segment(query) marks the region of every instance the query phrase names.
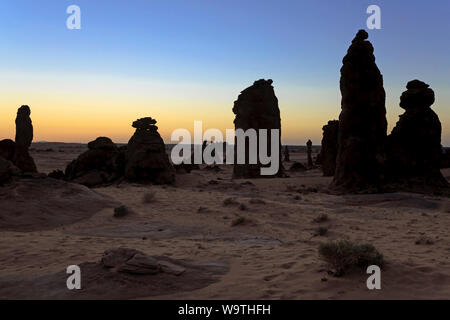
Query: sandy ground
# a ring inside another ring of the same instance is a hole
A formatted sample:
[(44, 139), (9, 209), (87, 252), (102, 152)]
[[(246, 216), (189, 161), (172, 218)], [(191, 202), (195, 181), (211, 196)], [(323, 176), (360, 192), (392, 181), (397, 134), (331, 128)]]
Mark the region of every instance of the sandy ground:
[[(25, 280), (60, 272), (69, 265), (98, 261), (105, 250), (114, 247), (128, 247), (142, 251), (147, 254), (202, 261), (226, 261), (230, 269), (214, 283), (200, 289), (155, 296), (150, 298), (165, 299), (450, 299), (450, 199), (409, 193), (339, 196), (329, 194), (325, 191), (332, 178), (322, 177), (320, 170), (316, 169), (305, 172), (289, 173), (289, 178), (271, 179), (231, 180), (232, 166), (221, 166), (221, 172), (204, 170), (178, 175), (176, 186), (148, 186), (124, 183), (94, 190), (132, 208), (133, 213), (121, 219), (114, 218), (112, 209), (108, 208), (78, 222), (44, 231), (24, 232), (0, 231), (0, 277), (5, 279), (21, 277)], [(337, 239), (346, 239), (373, 244), (384, 256), (387, 264), (382, 273), (382, 290), (369, 291), (366, 286), (367, 274), (357, 273), (338, 278), (329, 275), (327, 265), (319, 258), (318, 249), (320, 243)], [(43, 152), (45, 145), (39, 145), (32, 154), (41, 173), (62, 168), (84, 150), (84, 146), (60, 146)], [(329, 233), (324, 236), (314, 236), (317, 226), (329, 227)], [(291, 153), (291, 160), (306, 162), (305, 153)], [(328, 214), (328, 221), (319, 224), (312, 220), (320, 214)], [(145, 204), (142, 197), (149, 193), (154, 193), (154, 201)], [(244, 223), (232, 227), (233, 221), (240, 217), (246, 218)], [(422, 237), (430, 238), (430, 244), (415, 244)], [(224, 199), (233, 198), (237, 203), (224, 206)], [(444, 170), (444, 176), (450, 179), (450, 170)]]

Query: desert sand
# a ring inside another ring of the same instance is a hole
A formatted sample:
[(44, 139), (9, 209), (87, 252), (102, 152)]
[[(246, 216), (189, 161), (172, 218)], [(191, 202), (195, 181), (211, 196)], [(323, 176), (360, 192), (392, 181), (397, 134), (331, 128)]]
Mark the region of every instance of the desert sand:
[[(68, 265), (98, 262), (105, 250), (118, 247), (133, 248), (152, 256), (163, 256), (173, 260), (218, 263), (224, 268), (207, 281), (201, 277), (195, 277), (195, 267), (183, 277), (171, 277), (172, 287), (169, 291), (138, 292), (122, 298), (156, 299), (447, 299), (450, 295), (450, 199), (444, 197), (409, 193), (399, 193), (360, 195), (334, 195), (327, 192), (331, 178), (323, 177), (320, 168), (301, 172), (288, 172), (289, 178), (253, 179), (232, 179), (232, 166), (221, 165), (218, 172), (203, 168), (187, 174), (177, 174), (175, 186), (144, 185), (122, 182), (110, 186), (93, 189), (95, 199), (111, 204), (99, 211), (85, 203), (63, 202), (59, 209), (62, 215), (70, 211), (70, 216), (76, 215), (75, 207), (80, 206), (80, 216), (52, 223), (53, 216), (32, 217), (46, 210), (48, 198), (42, 197), (33, 203), (33, 209), (22, 213), (21, 221), (43, 219), (40, 230), (17, 230), (0, 223), (0, 298), (46, 297), (65, 298), (54, 294), (66, 290), (65, 270)], [(384, 256), (387, 264), (382, 271), (381, 290), (368, 290), (366, 286), (367, 275), (363, 272), (336, 277), (328, 273), (329, 268), (318, 254), (319, 243), (337, 239), (345, 239), (373, 244)], [(40, 173), (48, 173), (56, 169), (62, 169), (87, 148), (82, 144), (33, 144), (31, 152)], [(113, 207), (121, 203), (131, 209), (132, 213), (122, 218), (113, 218)], [(306, 152), (291, 152), (291, 160), (306, 163)], [(83, 288), (98, 285), (93, 277), (81, 282)], [(319, 226), (328, 227), (328, 233), (323, 236), (315, 235)], [(328, 220), (320, 223), (312, 221), (321, 214), (327, 214)], [(145, 202), (142, 197), (151, 192), (154, 196), (153, 201)], [(57, 274), (61, 282), (42, 280)], [(450, 180), (450, 168), (442, 171), (446, 179)], [(96, 298), (105, 298), (99, 286)], [(288, 170), (292, 162), (283, 164)], [(232, 225), (241, 217), (240, 224)], [(23, 201), (28, 202), (26, 192)]]

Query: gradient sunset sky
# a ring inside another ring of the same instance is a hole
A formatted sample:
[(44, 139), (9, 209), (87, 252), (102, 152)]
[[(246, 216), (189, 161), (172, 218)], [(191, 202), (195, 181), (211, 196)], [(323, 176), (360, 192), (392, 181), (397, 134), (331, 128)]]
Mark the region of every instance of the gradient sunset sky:
[[(399, 106), (399, 98), (407, 82), (417, 78), (431, 85), (437, 95), (433, 108), (443, 124), (442, 143), (450, 147), (450, 0), (421, 1), (301, 0), (292, 1), (240, 0), (31, 0), (0, 0), (0, 139), (14, 138), (16, 110), (20, 105), (27, 104), (31, 107), (36, 141), (88, 142), (99, 136), (108, 136), (116, 142), (127, 142), (134, 131), (130, 123), (139, 117), (150, 116), (158, 120), (159, 131), (168, 144), (172, 130), (179, 128), (193, 129), (193, 120), (202, 120), (204, 128), (233, 129), (233, 103), (241, 91), (260, 78), (273, 79), (282, 119), (282, 141), (286, 144), (303, 144), (310, 138), (314, 144), (320, 144), (323, 126), (329, 120), (338, 118), (340, 111), (339, 70), (346, 51), (358, 29), (366, 28), (367, 7), (372, 4), (380, 5), (382, 14), (382, 30), (368, 30), (384, 81), (389, 132), (403, 111)], [(81, 30), (67, 30), (66, 25), (66, 8), (73, 3), (81, 7)]]

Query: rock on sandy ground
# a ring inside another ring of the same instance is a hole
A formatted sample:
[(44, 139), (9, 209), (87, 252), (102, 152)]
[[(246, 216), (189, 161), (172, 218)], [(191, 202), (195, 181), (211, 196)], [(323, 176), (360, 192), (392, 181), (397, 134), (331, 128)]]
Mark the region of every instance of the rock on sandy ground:
[[(204, 261), (226, 261), (230, 270), (208, 285), (192, 289), (160, 292), (156, 295), (143, 295), (142, 298), (195, 299), (413, 299), (431, 298), (446, 299), (450, 296), (450, 199), (442, 197), (407, 193), (343, 196), (327, 194), (327, 187), (332, 178), (324, 178), (318, 169), (302, 172), (288, 172), (290, 178), (232, 180), (232, 166), (221, 166), (222, 171), (203, 170), (177, 176), (175, 187), (152, 186), (124, 183), (94, 190), (127, 206), (134, 213), (121, 218), (114, 218), (112, 208), (105, 208), (72, 224), (45, 230), (29, 232), (0, 231), (0, 278), (4, 281), (30, 281), (57, 274), (72, 264), (97, 261), (104, 251), (112, 247), (124, 247), (136, 249), (152, 256), (162, 256), (177, 260)], [(338, 278), (328, 275), (329, 268), (318, 256), (319, 243), (336, 239), (345, 239), (373, 244), (385, 256), (386, 266), (382, 273), (382, 290), (369, 291), (366, 286), (367, 274), (357, 273)], [(51, 169), (62, 169), (66, 160), (50, 159), (52, 152), (34, 153), (39, 170), (41, 164), (51, 165)], [(44, 295), (48, 297), (58, 291), (65, 298), (65, 280), (61, 277), (61, 282), (47, 290)], [(306, 163), (306, 154), (291, 152), (291, 160)], [(325, 236), (315, 236), (318, 225), (329, 229)], [(319, 223), (312, 221), (320, 214), (326, 214), (329, 220)], [(150, 201), (143, 201), (143, 196), (149, 193), (155, 194)], [(83, 285), (95, 287), (89, 276)], [(450, 170), (443, 170), (444, 177), (450, 178)], [(432, 241), (417, 241), (425, 236)]]

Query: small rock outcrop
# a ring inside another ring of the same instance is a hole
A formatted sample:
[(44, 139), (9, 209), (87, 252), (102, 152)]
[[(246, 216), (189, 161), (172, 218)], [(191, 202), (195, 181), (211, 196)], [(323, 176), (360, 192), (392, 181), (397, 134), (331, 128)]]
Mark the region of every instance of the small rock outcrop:
[(33, 129), (32, 122), (30, 117), (31, 111), (28, 105), (23, 105), (18, 109), (17, 116), (15, 121), (16, 125), (16, 132), (15, 141), (16, 147), (13, 162), (18, 168), (25, 172), (36, 173), (37, 169), (33, 159), (30, 155), (28, 151), (29, 148), (33, 139)]
[(336, 160), (338, 151), (338, 141), (339, 125), (339, 121), (333, 120), (334, 121), (329, 121), (327, 125), (323, 126), (323, 136), (321, 146), (320, 156), (323, 174), (325, 176), (334, 176), (336, 164)]
[(14, 157), (16, 149), (16, 143), (13, 141), (9, 139), (5, 139), (0, 141), (0, 157), (1, 157), (7, 160), (12, 161), (14, 160)]
[(135, 120), (132, 125), (136, 130), (134, 134), (128, 142), (127, 153), (127, 161), (125, 169), (125, 178), (131, 181), (152, 182), (156, 184), (172, 184), (175, 180), (175, 170), (169, 161), (164, 142), (157, 130), (156, 121), (150, 117)]
[(289, 171), (294, 172), (302, 172), (307, 170), (307, 169), (302, 163), (298, 162), (293, 162), (293, 163), (290, 168)]
[(332, 185), (333, 189), (342, 192), (375, 192), (380, 190), (384, 175), (383, 171), (385, 163), (385, 147), (387, 132), (387, 125), (385, 103), (385, 91), (383, 87), (383, 78), (375, 62), (374, 49), (371, 43), (367, 41), (368, 35), (366, 31), (360, 29), (348, 50), (347, 54), (343, 59), (343, 65), (341, 69), (340, 89), (342, 96), (342, 109), (339, 119), (339, 127), (338, 150), (335, 173)]
[[(259, 129), (267, 129), (268, 136), (267, 143), (267, 149), (269, 154), (271, 154), (271, 146), (270, 139), (271, 129), (279, 129), (279, 168), (277, 172), (274, 176), (282, 176), (284, 172), (281, 161), (281, 125), (280, 112), (278, 104), (278, 100), (276, 96), (272, 85), (273, 81), (261, 79), (262, 80), (255, 81), (253, 85), (243, 90), (234, 103), (233, 112), (236, 116), (234, 122), (236, 130), (241, 129), (245, 131), (249, 129), (255, 129), (257, 133), (258, 146), (259, 144)], [(266, 175), (261, 175), (260, 169), (264, 166), (258, 160), (256, 164), (249, 164), (249, 147), (248, 140), (245, 141), (245, 164), (237, 164), (235, 160), (233, 175), (236, 178), (247, 178), (270, 177)], [(235, 158), (237, 155), (237, 146), (235, 143)]]
[[(121, 162), (120, 152), (116, 145), (108, 137), (100, 137), (95, 140), (88, 143), (88, 150), (79, 156), (68, 165), (65, 171), (65, 179), (90, 187), (97, 186), (102, 184), (111, 183), (122, 175), (124, 165)], [(59, 174), (55, 174), (52, 175), (55, 179)]]
[(409, 81), (406, 87), (407, 91), (403, 92), (400, 98), (400, 107), (406, 110), (400, 117), (388, 138), (387, 148), (388, 152), (388, 178), (390, 182), (397, 183), (404, 183), (416, 188), (423, 186), (428, 186), (434, 188), (450, 186), (442, 175), (440, 171), (442, 153), (441, 140), (442, 127), (438, 115), (430, 108), (435, 100), (434, 91), (430, 88), (428, 84), (418, 80)]
[(9, 181), (14, 176), (16, 176), (20, 175), (21, 171), (16, 167), (15, 167), (11, 161), (7, 160), (2, 157), (0, 157), (0, 185), (1, 185)]

